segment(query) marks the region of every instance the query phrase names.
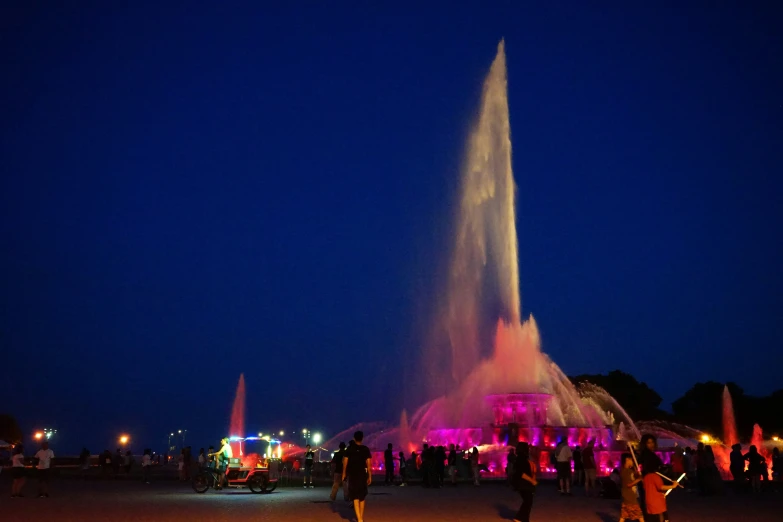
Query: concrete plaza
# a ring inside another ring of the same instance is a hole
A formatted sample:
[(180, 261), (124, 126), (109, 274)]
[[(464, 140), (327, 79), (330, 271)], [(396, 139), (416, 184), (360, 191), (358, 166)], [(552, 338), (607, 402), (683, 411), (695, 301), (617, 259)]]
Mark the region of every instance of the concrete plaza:
[[(149, 521), (218, 522), (290, 520), (300, 522), (343, 522), (353, 519), (352, 510), (341, 500), (332, 504), (328, 499), (329, 489), (323, 486), (313, 489), (281, 488), (269, 495), (256, 495), (240, 489), (196, 495), (187, 483), (168, 480), (145, 485), (135, 480), (83, 481), (73, 478), (52, 481), (50, 498), (35, 498), (36, 486), (34, 479), (27, 483), (25, 498), (9, 498), (10, 482), (7, 474), (0, 478), (0, 487), (5, 488), (0, 499), (0, 520), (11, 522), (54, 520), (61, 522), (114, 522)], [(368, 522), (440, 521), (488, 521), (511, 520), (519, 504), (517, 495), (501, 484), (486, 484), (479, 487), (464, 485), (435, 490), (413, 486), (405, 488), (376, 485), (371, 488), (365, 518)], [(783, 498), (774, 493), (766, 493), (756, 497), (727, 495), (723, 497), (704, 498), (679, 490), (670, 495), (669, 509), (672, 521), (712, 522), (745, 520), (749, 522), (780, 521), (783, 508)], [(609, 522), (618, 520), (619, 501), (584, 497), (580, 492), (571, 497), (560, 497), (551, 483), (543, 483), (538, 490), (531, 518), (537, 522)]]

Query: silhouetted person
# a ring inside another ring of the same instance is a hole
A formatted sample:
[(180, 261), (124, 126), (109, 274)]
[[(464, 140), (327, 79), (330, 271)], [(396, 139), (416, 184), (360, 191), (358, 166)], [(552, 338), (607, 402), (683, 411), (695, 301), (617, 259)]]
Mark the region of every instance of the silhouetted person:
[(760, 481), (762, 473), (766, 473), (766, 462), (763, 456), (759, 455), (756, 445), (750, 445), (748, 453), (743, 457), (748, 463), (748, 474), (750, 478), (752, 487), (754, 492), (760, 491), (761, 487)]
[(120, 448), (118, 448), (112, 458), (112, 465), (115, 478), (119, 475), (120, 468), (122, 464), (124, 459)]
[(335, 502), (336, 496), (340, 486), (343, 486), (343, 495), (345, 501), (349, 501), (347, 482), (343, 481), (343, 459), (346, 450), (346, 446), (344, 442), (340, 442), (338, 451), (334, 454), (332, 459), (333, 473), (333, 483), (330, 495), (330, 499)]
[(584, 470), (582, 456), (582, 452), (578, 444), (574, 449), (572, 453), (573, 459), (573, 467), (574, 471), (573, 482), (574, 485), (581, 485), (584, 481)]
[(152, 465), (151, 451), (149, 448), (144, 450), (142, 458), (142, 462), (143, 480), (146, 484), (150, 483), (149, 477), (151, 465)]
[(393, 447), (392, 443), (389, 443), (386, 450), (384, 452), (385, 483), (386, 487), (394, 484), (394, 460)]
[(446, 454), (445, 447), (439, 445), (434, 451), (434, 467), (436, 478), (436, 483), (437, 487), (442, 487), (444, 483), (445, 471), (445, 463), (447, 458)]
[(80, 466), (82, 473), (84, 479), (86, 479), (89, 471), (90, 465), (90, 454), (89, 450), (85, 447), (81, 451), (79, 459), (80, 461)]
[(458, 464), (458, 456), (457, 451), (454, 444), (450, 444), (449, 451), (447, 459), (448, 463), (448, 474), (449, 474), (452, 486), (457, 486)]
[(37, 462), (36, 468), (39, 488), (39, 497), (49, 497), (49, 484), (52, 461), (54, 458), (54, 452), (49, 448), (48, 441), (44, 440), (41, 445), (41, 447), (35, 455)]
[(514, 486), (514, 470), (515, 462), (517, 457), (514, 446), (509, 449), (507, 456), (506, 472), (509, 485)]
[(587, 496), (590, 496), (592, 490), (597, 490), (597, 465), (594, 450), (595, 440), (589, 440), (586, 445), (583, 451), (580, 452), (581, 467), (584, 478), (585, 492)]
[(732, 450), (730, 454), (730, 469), (734, 482), (735, 488), (739, 491), (744, 484), (746, 478), (745, 473), (745, 459), (742, 453), (740, 444), (734, 444), (731, 448)]
[(13, 450), (11, 462), (12, 462), (12, 484), (11, 497), (23, 497), (22, 490), (26, 479), (24, 458), (24, 448), (22, 444), (17, 444)]
[(407, 486), (407, 465), (404, 454), (401, 450), (399, 453), (399, 459), (400, 465), (399, 463), (400, 477), (401, 481), (400, 486)]
[(473, 474), (473, 478), (474, 486), (479, 486), (480, 484), (479, 454), (478, 447), (474, 446), (471, 452), (470, 457), (470, 461), (471, 469)]
[(561, 492), (570, 496), (571, 474), (571, 468), (572, 452), (565, 438), (562, 438), (554, 450), (556, 461), (557, 476)]
[(112, 458), (111, 454), (107, 448), (103, 452), (100, 457), (100, 462), (102, 474), (104, 478), (108, 478), (109, 476), (112, 464)]
[(124, 457), (124, 463), (125, 473), (128, 474), (130, 473), (133, 461), (133, 457), (131, 451), (127, 450)]
[(536, 466), (530, 458), (529, 450), (529, 446), (526, 442), (521, 442), (517, 445), (515, 462), (513, 468), (512, 481), (512, 485), (519, 493), (522, 499), (522, 503), (514, 519), (515, 522), (529, 522), (535, 490), (537, 484), (536, 475), (537, 471)]
[(781, 480), (781, 473), (783, 473), (783, 462), (781, 459), (779, 448), (775, 447), (772, 452), (772, 466), (773, 478), (776, 482)]
[(365, 503), (368, 492), (368, 488), (372, 481), (372, 472), (371, 461), (372, 457), (369, 449), (362, 444), (364, 434), (361, 430), (354, 433), (354, 444), (347, 449), (343, 458), (343, 480), (348, 476), (349, 484), (349, 495), (354, 504), (354, 508), (357, 518), (357, 522), (363, 522), (363, 517), (365, 509)]

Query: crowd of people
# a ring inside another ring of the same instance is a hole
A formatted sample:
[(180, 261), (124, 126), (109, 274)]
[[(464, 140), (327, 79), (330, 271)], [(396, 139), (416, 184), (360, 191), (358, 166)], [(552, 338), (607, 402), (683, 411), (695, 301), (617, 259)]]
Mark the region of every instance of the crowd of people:
[[(665, 494), (680, 486), (684, 476), (687, 489), (706, 495), (721, 494), (724, 486), (711, 445), (703, 443), (672, 452), (669, 464), (665, 467), (658, 453), (656, 437), (648, 434), (642, 437), (638, 450), (622, 454), (620, 461), (608, 478), (598, 479), (594, 440), (583, 447), (570, 447), (563, 438), (550, 454), (557, 476), (559, 494), (570, 496), (573, 485), (583, 485), (585, 496), (600, 496), (621, 499), (621, 520), (669, 521)], [(424, 488), (440, 488), (446, 485), (456, 486), (460, 476), (469, 478), (475, 486), (480, 485), (481, 467), (478, 448), (463, 450), (459, 445), (435, 446), (424, 444), (420, 453), (412, 452), (408, 458), (389, 443), (383, 455), (384, 485), (408, 486), (410, 478), (418, 478)], [(343, 500), (353, 505), (358, 522), (363, 522), (368, 487), (372, 482), (372, 454), (363, 443), (363, 432), (357, 431), (347, 445), (341, 442), (331, 461), (332, 484), (330, 499), (335, 501), (341, 488)], [(509, 449), (506, 465), (508, 483), (521, 496), (521, 505), (514, 522), (529, 522), (538, 480), (538, 467), (526, 442)], [(730, 469), (736, 491), (759, 491), (762, 482), (768, 479), (768, 463), (754, 444), (743, 454), (740, 444), (734, 444), (730, 456)], [(219, 450), (201, 448), (195, 461), (200, 469), (212, 469), (219, 478), (215, 489), (223, 488), (228, 463), (233, 456), (228, 438), (223, 438)], [(39, 498), (49, 497), (48, 484), (54, 453), (45, 439), (33, 458)], [(98, 465), (104, 478), (130, 472), (135, 460), (130, 451), (112, 453), (107, 450), (98, 455)], [(24, 447), (20, 444), (14, 448), (11, 459), (12, 485), (11, 498), (22, 497), (26, 480)], [(302, 456), (304, 472), (303, 488), (312, 488), (315, 452), (308, 444)], [(180, 480), (189, 480), (193, 461), (190, 446), (181, 450), (177, 460)], [(141, 461), (144, 481), (148, 483), (150, 466), (161, 462), (160, 455), (155, 459), (150, 449), (145, 449)], [(771, 457), (772, 475), (778, 480), (782, 479), (783, 465), (778, 448), (774, 448)], [(80, 454), (80, 468), (86, 472), (92, 463), (90, 453), (85, 447)]]

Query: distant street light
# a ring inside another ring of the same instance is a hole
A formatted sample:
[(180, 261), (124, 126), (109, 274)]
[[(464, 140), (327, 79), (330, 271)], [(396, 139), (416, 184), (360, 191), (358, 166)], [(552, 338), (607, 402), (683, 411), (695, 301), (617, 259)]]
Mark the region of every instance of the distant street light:
[(36, 432), (34, 435), (35, 440), (39, 440), (40, 441), (43, 437), (43, 432)]
[(128, 443), (129, 439), (130, 438), (126, 435), (123, 435), (119, 437), (119, 441), (121, 445), (125, 445)]
[(281, 430), (279, 433), (279, 436), (283, 437), (285, 433), (285, 432)]
[(322, 437), (320, 433), (315, 433), (314, 435), (313, 433), (312, 439), (313, 443), (317, 445), (321, 443)]

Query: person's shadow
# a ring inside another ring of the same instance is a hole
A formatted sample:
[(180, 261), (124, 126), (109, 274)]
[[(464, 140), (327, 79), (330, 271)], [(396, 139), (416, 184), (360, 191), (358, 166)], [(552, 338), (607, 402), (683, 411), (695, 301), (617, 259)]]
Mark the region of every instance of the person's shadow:
[(602, 522), (616, 522), (618, 518), (617, 515), (612, 514), (607, 512), (603, 512), (599, 511), (600, 512), (596, 512), (596, 514)]
[(500, 518), (506, 520), (513, 520), (516, 514), (515, 510), (502, 503), (496, 503), (495, 506), (496, 509)]
[(337, 502), (331, 502), (331, 509), (332, 513), (340, 516), (344, 520), (354, 520), (355, 514), (352, 504), (348, 505), (347, 503), (343, 502), (335, 501)]

